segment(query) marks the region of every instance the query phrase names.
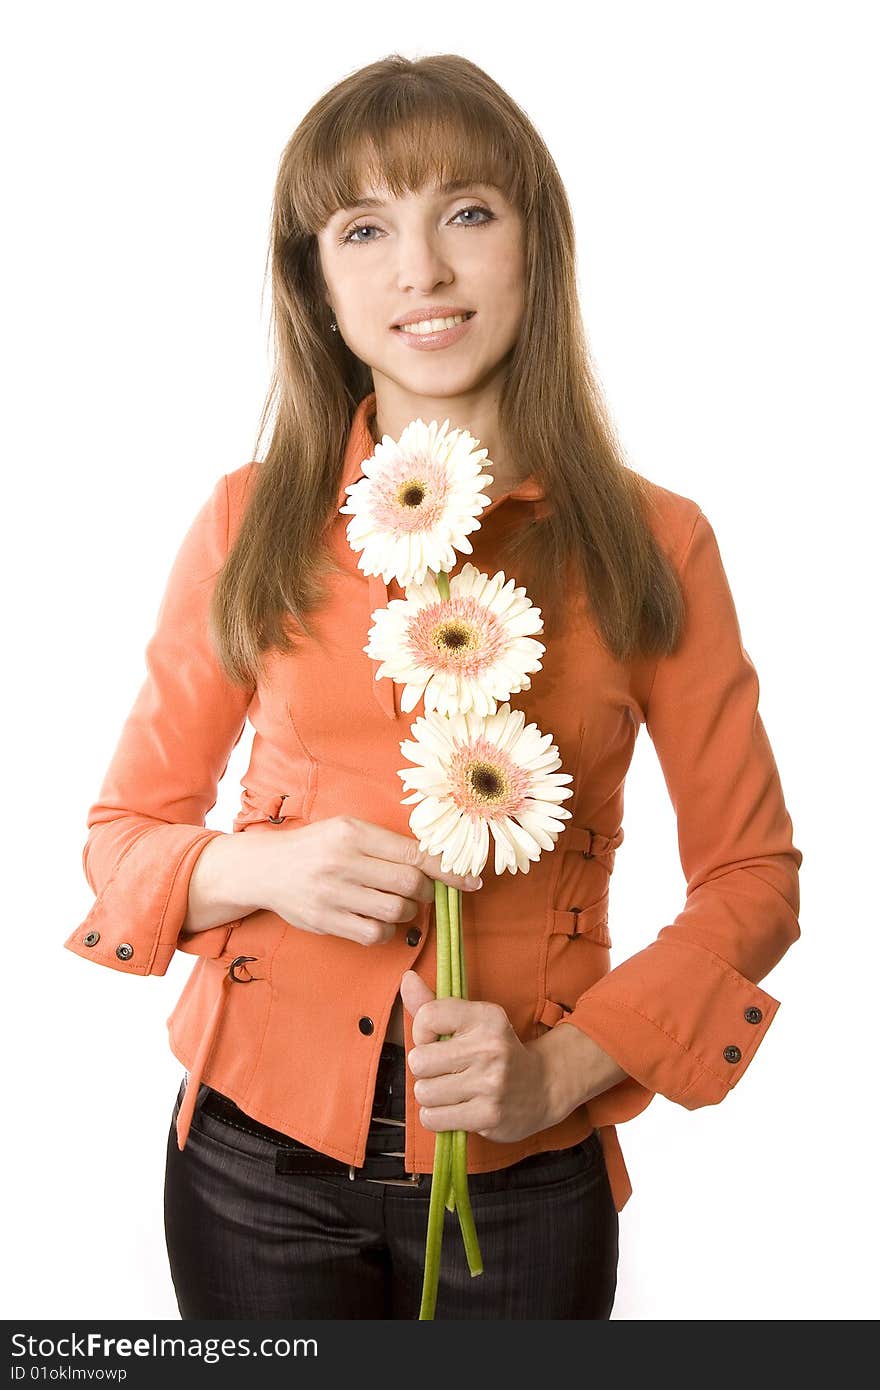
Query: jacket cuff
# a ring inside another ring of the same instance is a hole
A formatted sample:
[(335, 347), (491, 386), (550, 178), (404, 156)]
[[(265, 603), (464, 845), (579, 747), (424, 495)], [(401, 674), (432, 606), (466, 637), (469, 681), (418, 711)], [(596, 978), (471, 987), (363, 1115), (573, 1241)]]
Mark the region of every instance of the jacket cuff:
[(176, 948), (200, 955), (221, 953), (233, 924), (184, 937), (179, 936), (188, 910), (189, 884), (196, 862), (207, 841), (225, 832), (179, 824), (152, 826), (131, 840), (86, 918), (65, 941), (63, 946), (83, 957), (129, 974), (165, 974)]
[[(720, 1102), (733, 1089), (747, 1069), (779, 1007), (779, 1001), (708, 949), (685, 942), (659, 939), (612, 970), (586, 992), (560, 1022), (576, 1025), (602, 1047), (647, 1092), (658, 1093), (690, 1110)], [(651, 1098), (638, 1095), (627, 1079), (606, 1093), (605, 1105), (628, 1108), (644, 1099), (642, 1110)], [(603, 1102), (602, 1094), (589, 1102), (591, 1116), (598, 1115)], [(686, 994), (681, 989), (682, 978), (689, 982)]]

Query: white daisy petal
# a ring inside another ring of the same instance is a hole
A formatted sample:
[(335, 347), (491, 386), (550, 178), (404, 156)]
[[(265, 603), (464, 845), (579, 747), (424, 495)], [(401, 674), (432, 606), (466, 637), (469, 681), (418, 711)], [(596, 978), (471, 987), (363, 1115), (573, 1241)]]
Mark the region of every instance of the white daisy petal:
[[(530, 673), (541, 669), (542, 644), (515, 634), (498, 610), (499, 574), (493, 580), (466, 562), (460, 574), (450, 576), (448, 598), (441, 597), (435, 576), (429, 573), (422, 584), (414, 580), (406, 589), (406, 599), (394, 599), (384, 608), (375, 611), (365, 652), (380, 664), (381, 674), (406, 688), (400, 706), (409, 713), (423, 697), (426, 711), (435, 711), (450, 716), (457, 712), (483, 718), (495, 712), (498, 702), (531, 687)], [(527, 598), (521, 599), (516, 614), (517, 621), (530, 606)], [(404, 556), (406, 567), (413, 568), (413, 555)]]
[(346, 530), (350, 546), (360, 553), (359, 565), (367, 575), (381, 574), (387, 584), (394, 578), (401, 586), (424, 581), (428, 572), (450, 571), (455, 565), (456, 551), (473, 552), (466, 535), (479, 527), (479, 516), (490, 499), (479, 492), (480, 486), (493, 479), (480, 466), (488, 451), (476, 448), (478, 441), (464, 429), (449, 430), (448, 420), (441, 425), (419, 419), (408, 423), (397, 442), (384, 435), (371, 457), (362, 463), (363, 478), (345, 487), (346, 502), (339, 510), (351, 517)]
[(542, 853), (552, 849), (570, 813), (557, 804), (574, 793), (560, 783), (571, 775), (545, 772), (530, 765), (528, 756), (537, 747), (558, 766), (558, 752), (532, 724), (524, 728), (525, 715), (506, 704), (486, 715), (459, 711), (450, 717), (431, 709), (412, 724), (412, 739), (400, 741), (401, 751), (415, 766), (398, 771), (405, 790), (412, 793), (403, 804), (412, 805), (409, 823), (421, 846), (440, 856), (444, 871), (481, 873), (493, 842), (495, 872), (526, 872)]

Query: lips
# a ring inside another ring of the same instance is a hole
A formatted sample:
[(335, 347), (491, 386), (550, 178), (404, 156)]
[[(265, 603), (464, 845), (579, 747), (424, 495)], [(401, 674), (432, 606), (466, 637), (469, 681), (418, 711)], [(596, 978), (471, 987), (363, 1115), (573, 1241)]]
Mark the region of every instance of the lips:
[(413, 311), (401, 317), (391, 325), (391, 329), (398, 329), (405, 325), (463, 316), (467, 319), (473, 317), (476, 311), (465, 308), (458, 308), (438, 306), (427, 306), (422, 309)]
[(404, 349), (423, 352), (451, 348), (468, 335), (471, 321), (475, 314), (475, 310), (451, 320), (451, 326), (419, 328), (418, 322), (397, 328)]

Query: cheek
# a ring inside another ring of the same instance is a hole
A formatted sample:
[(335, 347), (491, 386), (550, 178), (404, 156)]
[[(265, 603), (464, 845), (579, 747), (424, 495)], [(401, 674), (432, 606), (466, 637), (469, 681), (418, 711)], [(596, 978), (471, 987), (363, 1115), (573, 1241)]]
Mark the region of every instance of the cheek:
[(525, 308), (525, 287), (522, 275), (515, 270), (504, 282), (500, 292), (500, 299), (504, 306), (504, 317), (512, 333), (516, 333), (521, 323)]
[(339, 302), (341, 307), (349, 306), (352, 317), (362, 316), (365, 328), (374, 322), (373, 306), (382, 298), (374, 261), (374, 265), (371, 269), (346, 266), (344, 274), (337, 276)]
[(525, 303), (525, 265), (523, 255), (518, 245), (507, 249), (496, 259), (494, 266), (495, 277), (499, 296), (508, 307), (512, 314), (521, 313)]

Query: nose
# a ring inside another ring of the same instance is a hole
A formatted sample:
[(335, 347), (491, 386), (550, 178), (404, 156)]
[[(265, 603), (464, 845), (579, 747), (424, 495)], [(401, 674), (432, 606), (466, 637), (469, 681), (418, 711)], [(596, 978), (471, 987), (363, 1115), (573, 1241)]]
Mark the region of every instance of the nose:
[(418, 233), (414, 233), (407, 237), (402, 237), (399, 243), (398, 290), (429, 294), (439, 284), (447, 284), (454, 278), (453, 271), (434, 236)]

